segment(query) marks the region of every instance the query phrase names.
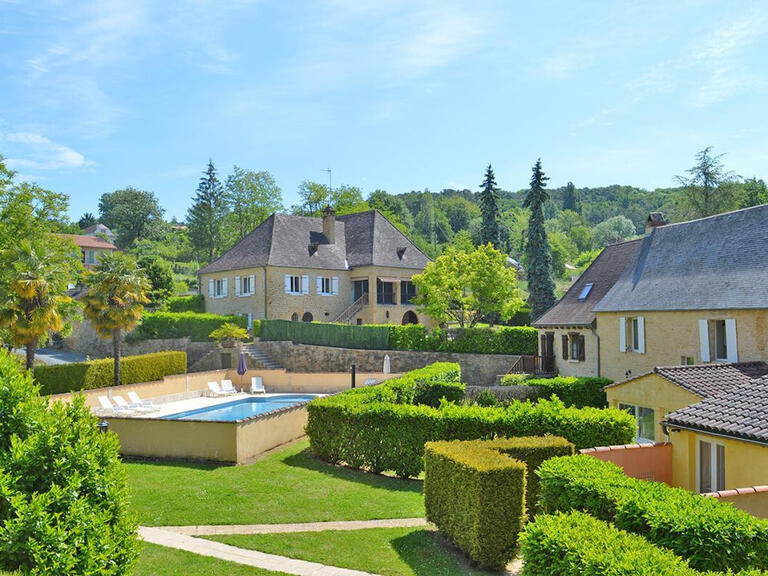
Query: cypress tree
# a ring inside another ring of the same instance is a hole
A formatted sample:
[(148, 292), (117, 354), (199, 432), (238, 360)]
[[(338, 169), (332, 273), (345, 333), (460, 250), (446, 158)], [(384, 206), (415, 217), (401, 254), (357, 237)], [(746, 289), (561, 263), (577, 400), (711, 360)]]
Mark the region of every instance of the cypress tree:
[(571, 182), (568, 182), (564, 193), (563, 200), (563, 210), (570, 210), (578, 212), (576, 193), (575, 185)]
[(213, 162), (209, 160), (208, 167), (201, 177), (193, 203), (188, 211), (187, 220), (190, 238), (195, 249), (207, 256), (210, 262), (217, 255), (221, 245), (222, 222), (227, 212), (227, 205), (224, 190), (217, 176)]
[(530, 209), (530, 215), (528, 229), (528, 236), (526, 245), (528, 286), (530, 295), (531, 314), (532, 318), (538, 318), (555, 303), (554, 284), (552, 269), (552, 259), (544, 221), (543, 207), (549, 196), (546, 190), (546, 182), (549, 178), (543, 172), (540, 158), (533, 167), (530, 188), (526, 195), (523, 206)]
[(480, 230), (480, 236), (481, 244), (491, 243), (494, 247), (498, 249), (500, 245), (501, 236), (499, 223), (500, 219), (499, 200), (499, 189), (496, 183), (494, 173), (490, 163), (486, 171), (484, 180), (481, 185), (482, 190), (479, 195), (479, 202), (482, 218), (482, 222)]

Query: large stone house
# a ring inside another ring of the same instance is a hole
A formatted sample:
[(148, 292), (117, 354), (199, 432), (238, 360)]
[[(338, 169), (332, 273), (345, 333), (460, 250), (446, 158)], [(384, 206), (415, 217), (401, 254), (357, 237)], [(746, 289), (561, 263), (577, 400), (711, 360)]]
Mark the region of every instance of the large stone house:
[(430, 259), (379, 212), (374, 210), (336, 217), (333, 209), (326, 209), (322, 218), (273, 214), (222, 256), (198, 271), (206, 311), (221, 314), (240, 314), (252, 319), (282, 319), (298, 321), (321, 321), (359, 324), (376, 323), (428, 323), (428, 319), (417, 311), (412, 301), (416, 293), (411, 277), (423, 270)]
[(545, 372), (553, 371), (564, 376), (601, 376), (601, 370), (598, 347), (599, 342), (597, 318), (593, 310), (595, 306), (612, 287), (638, 248), (640, 240), (635, 240), (607, 246), (598, 256), (566, 293), (561, 300), (533, 323), (539, 332), (539, 353), (543, 360)]
[(598, 328), (601, 372), (609, 378), (618, 380), (652, 371), (657, 366), (684, 365), (722, 362), (742, 362), (768, 360), (768, 204), (692, 221), (656, 227), (645, 236), (619, 278), (604, 297), (594, 307)]

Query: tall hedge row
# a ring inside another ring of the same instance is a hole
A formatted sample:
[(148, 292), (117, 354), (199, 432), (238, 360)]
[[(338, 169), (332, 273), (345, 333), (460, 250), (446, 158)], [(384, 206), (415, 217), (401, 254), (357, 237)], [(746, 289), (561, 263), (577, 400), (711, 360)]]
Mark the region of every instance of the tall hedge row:
[(203, 294), (194, 294), (196, 295), (180, 296), (171, 297), (167, 299), (166, 304), (169, 312), (176, 313), (186, 312), (205, 313), (205, 300)]
[(290, 341), (301, 344), (347, 348), (372, 349), (388, 349), (388, 327), (384, 325), (365, 325), (361, 326), (318, 322), (296, 322), (284, 320), (263, 320), (261, 328), (261, 339), (265, 341)]
[[(490, 439), (501, 436), (509, 437), (551, 435), (564, 436), (578, 448), (631, 442), (635, 431), (635, 420), (625, 412), (614, 409), (578, 408), (567, 407), (558, 399), (541, 401), (537, 403), (516, 402), (507, 407), (486, 407), (444, 403), (436, 407), (420, 404), (407, 400), (397, 401), (405, 396), (398, 388), (416, 386), (419, 370), (405, 375), (412, 383), (400, 378), (391, 380), (379, 386), (353, 390), (312, 401), (308, 406), (308, 423), (306, 429), (312, 449), (320, 458), (332, 462), (345, 462), (351, 466), (378, 472), (391, 470), (401, 477), (419, 476), (423, 469), (424, 444), (428, 441)], [(445, 383), (459, 383), (458, 365), (445, 363), (439, 366), (440, 370), (446, 370)], [(436, 373), (431, 380), (440, 380)]]
[[(40, 387), (40, 393), (46, 395), (92, 389), (112, 386), (114, 381), (114, 361), (110, 358), (78, 363), (55, 365), (42, 365), (34, 368), (34, 379)], [(121, 357), (121, 384), (128, 384), (159, 380), (167, 375), (187, 373), (187, 352), (171, 351), (142, 355)]]
[(547, 458), (573, 453), (573, 445), (563, 438), (549, 436), (545, 437), (502, 438), (488, 441), (472, 441), (430, 442), (425, 445), (424, 493), (427, 519), (435, 524), (439, 530), (481, 567), (499, 570), (515, 556), (519, 533), (528, 517), (532, 515), (537, 495), (537, 484), (532, 473)]
[[(234, 315), (226, 316), (213, 314), (189, 312), (147, 312), (142, 316), (141, 323), (126, 339), (132, 341), (155, 339), (164, 339), (188, 337), (195, 342), (210, 341), (209, 334), (225, 323), (232, 323), (243, 328), (247, 328), (247, 317)], [(259, 324), (254, 320), (253, 331), (258, 335)]]
[(554, 394), (568, 406), (583, 407), (589, 406), (601, 408), (607, 406), (607, 401), (604, 387), (612, 383), (611, 379), (592, 377), (566, 377), (544, 378), (522, 378), (517, 374), (511, 374), (502, 378), (502, 385), (515, 384), (521, 384), (538, 387), (541, 391), (541, 397), (550, 397)]
[(768, 569), (768, 520), (758, 519), (726, 503), (661, 483), (634, 479), (627, 476), (615, 465), (587, 455), (548, 459), (537, 471), (540, 481), (540, 500), (543, 512), (578, 510), (612, 523), (618, 528), (642, 535), (654, 544), (669, 549), (688, 561), (692, 567), (702, 570), (738, 570), (748, 568)]

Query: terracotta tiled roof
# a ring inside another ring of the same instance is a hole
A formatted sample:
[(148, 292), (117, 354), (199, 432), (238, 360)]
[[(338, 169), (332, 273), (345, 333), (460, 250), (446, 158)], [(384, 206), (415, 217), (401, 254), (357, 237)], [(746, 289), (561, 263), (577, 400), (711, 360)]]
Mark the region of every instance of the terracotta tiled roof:
[(722, 393), (705, 399), (700, 402), (668, 414), (664, 421), (667, 426), (688, 428), (768, 444), (768, 375), (742, 385), (733, 387)]
[(109, 250), (113, 251), (118, 249), (116, 246), (107, 241), (102, 238), (95, 236), (77, 235), (63, 234), (62, 236), (69, 238), (78, 246), (82, 248), (88, 249)]
[[(628, 263), (632, 258), (640, 244), (640, 239), (607, 246), (569, 289), (561, 300), (535, 321), (533, 325), (537, 327), (579, 325), (577, 326), (591, 325), (595, 318), (594, 307), (612, 287)], [(591, 283), (592, 287), (584, 300), (579, 298), (586, 285)]]

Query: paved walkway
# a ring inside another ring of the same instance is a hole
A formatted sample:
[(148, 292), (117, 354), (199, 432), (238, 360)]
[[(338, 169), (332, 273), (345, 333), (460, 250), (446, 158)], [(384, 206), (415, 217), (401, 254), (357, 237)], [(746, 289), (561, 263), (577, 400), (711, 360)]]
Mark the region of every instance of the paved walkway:
[(424, 518), (407, 518), (405, 519), (393, 519), (358, 521), (338, 521), (303, 523), (285, 524), (225, 525), (177, 526), (158, 527), (162, 530), (193, 536), (248, 534), (258, 534), (308, 532), (316, 532), (332, 530), (356, 530), (374, 528), (391, 528), (420, 527), (429, 525)]

